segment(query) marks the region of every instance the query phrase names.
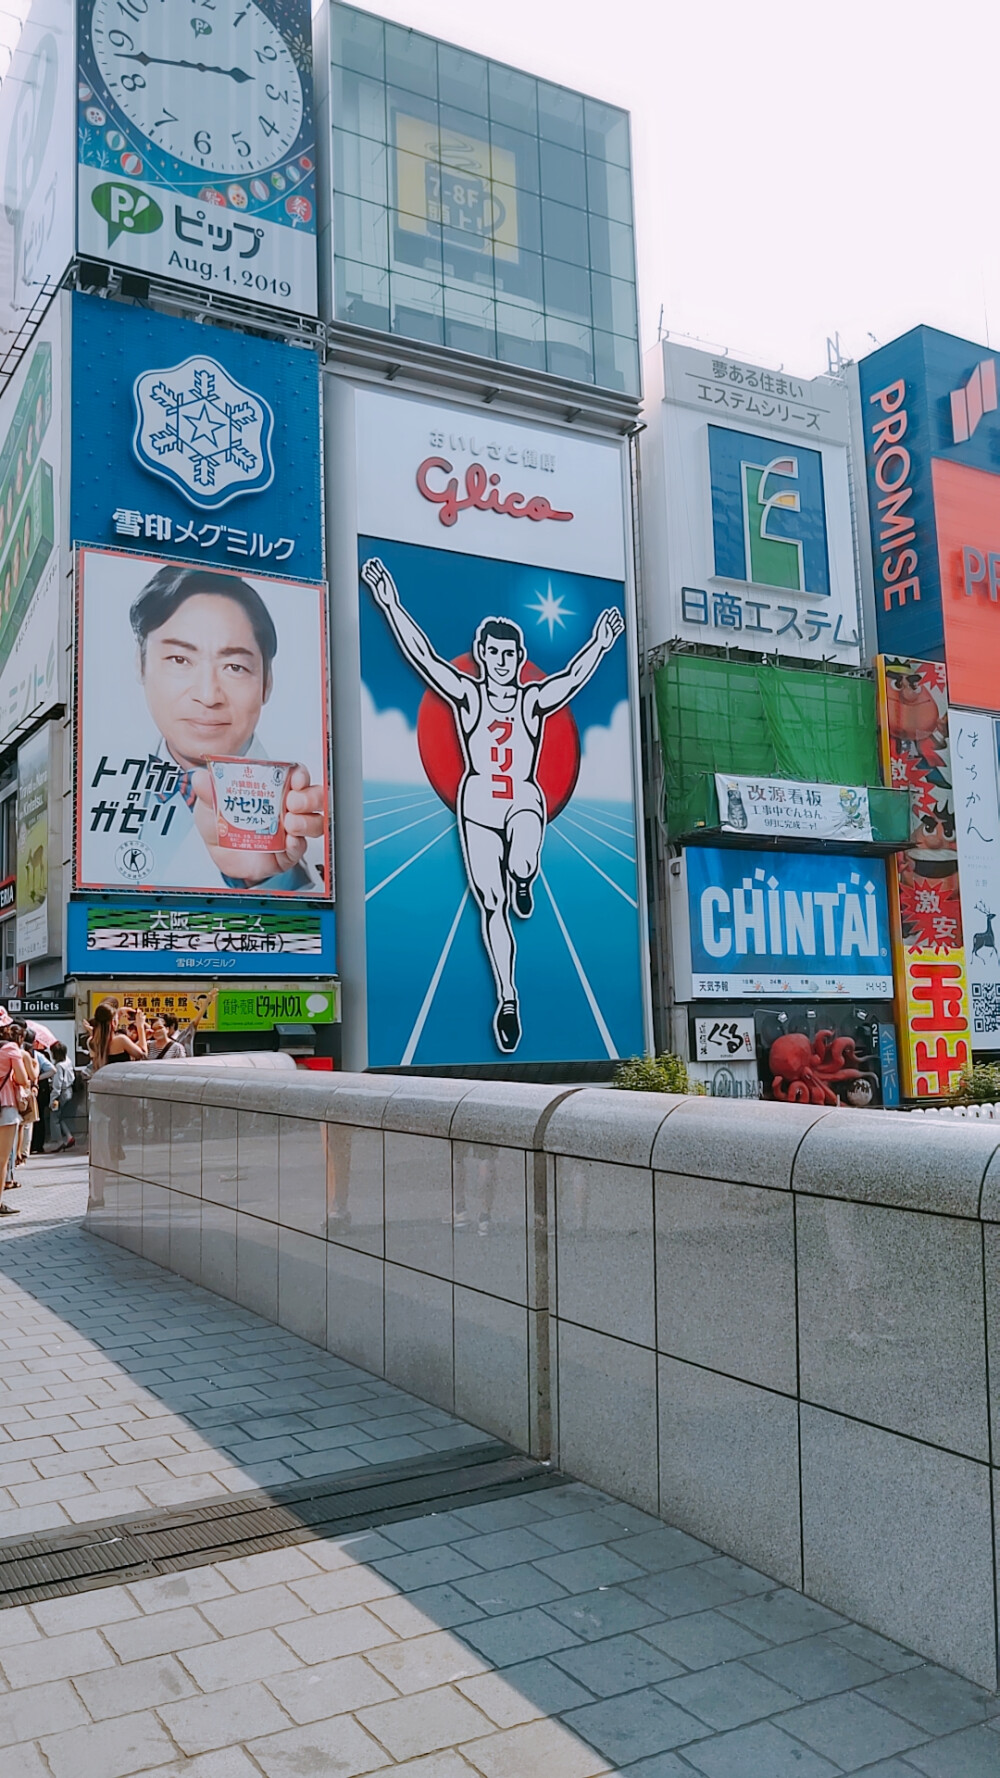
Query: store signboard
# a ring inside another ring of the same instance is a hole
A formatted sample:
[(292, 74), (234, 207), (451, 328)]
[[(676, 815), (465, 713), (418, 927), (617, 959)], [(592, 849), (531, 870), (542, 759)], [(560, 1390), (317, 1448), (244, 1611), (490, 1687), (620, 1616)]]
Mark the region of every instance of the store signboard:
[(63, 372), (67, 298), (60, 296), (52, 305), (0, 399), (0, 745), (59, 699), (59, 607), (63, 533)]
[(35, 0), (28, 10), (19, 39), (4, 71), (0, 95), (0, 175), (3, 181), (3, 202), (0, 206), (0, 357), (7, 350), (21, 328), (40, 318), (47, 300), (58, 289), (75, 249), (75, 213), (73, 131), (75, 50), (72, 7), (63, 0)]
[(893, 993), (884, 864), (872, 857), (691, 847), (684, 850), (682, 874), (674, 879), (675, 980), (678, 999), (757, 998), (773, 995), (829, 999), (847, 997), (887, 998)]
[(758, 1100), (764, 1095), (756, 1058), (752, 1060), (718, 1061), (695, 1061), (687, 1064), (689, 1080), (704, 1089), (708, 1097), (748, 1100)]
[(644, 1049), (644, 953), (634, 776), (634, 669), (626, 627), (626, 523), (619, 447), (430, 402), (363, 391), (356, 398), (362, 738), (366, 833), (369, 1061), (374, 1065), (612, 1060)]
[(862, 1110), (892, 1106), (899, 1102), (895, 1070), (895, 1042), (891, 1006), (873, 1004), (869, 999), (865, 1005), (835, 1003), (761, 1008), (755, 1014), (760, 1075), (765, 1099), (786, 1103), (808, 1104)]
[(74, 976), (172, 978), (262, 977), (280, 981), (333, 976), (336, 966), (335, 919), (332, 908), (303, 908), (291, 904), (205, 903), (152, 905), (128, 900), (76, 899), (68, 907), (68, 973)]
[(1000, 938), (995, 929), (1000, 919), (1000, 801), (998, 795), (997, 721), (991, 716), (951, 708), (950, 737), (962, 921), (966, 945), (966, 959), (974, 1051), (1000, 1050)]
[(997, 503), (1000, 498), (1000, 403), (998, 399), (998, 355), (982, 345), (921, 325), (861, 360), (859, 370), (861, 417), (864, 434), (879, 649), (917, 658), (944, 657), (948, 666), (952, 702), (991, 708), (1000, 655), (1000, 616), (997, 611)]
[(268, 573), (320, 580), (324, 572), (319, 431), (319, 369), (314, 352), (77, 293), (73, 299), (73, 460), (70, 537), (76, 542), (149, 550), (199, 563), (222, 563), (237, 573)]
[(139, 890), (158, 895), (165, 890), (327, 899), (332, 891), (332, 842), (328, 768), (325, 591), (322, 585), (189, 565), (127, 552), (84, 549), (78, 553), (77, 887)]
[(714, 774), (722, 831), (853, 843), (872, 840), (867, 787), (834, 785)]
[(694, 1022), (696, 1058), (699, 1062), (735, 1062), (755, 1057), (755, 1038), (753, 1017), (720, 1016), (709, 1018), (696, 1018)]
[(316, 206), (310, 0), (218, 0), (194, 10), (173, 0), (78, 0), (78, 224), (80, 253), (221, 295), (287, 312), (316, 314)]
[(335, 986), (298, 987), (247, 989), (218, 989), (216, 1006), (217, 1028), (221, 1031), (267, 1031), (280, 1024), (325, 1025), (339, 1022), (339, 997)]
[(826, 378), (804, 379), (664, 341), (647, 360), (655, 399), (649, 433), (644, 438), (644, 521), (650, 560), (657, 564), (647, 592), (649, 638), (655, 645), (677, 638), (806, 660), (826, 658), (853, 665), (859, 662), (859, 624), (847, 459), (849, 423), (846, 391)]
[(59, 913), (50, 900), (50, 854), (54, 821), (58, 814), (54, 768), (55, 724), (46, 723), (18, 749), (16, 831), (17, 859), (17, 905), (16, 950), (18, 964), (48, 957), (58, 942)]
[(942, 663), (879, 655), (876, 660), (880, 747), (885, 782), (911, 793), (912, 825), (910, 845), (889, 861), (889, 885), (900, 1048), (900, 1078), (904, 1098), (944, 1097), (954, 1090), (972, 1056), (959, 868), (946, 669)]
[(147, 1021), (170, 1013), (182, 1028), (191, 1024), (201, 1031), (266, 1031), (281, 1023), (330, 1024), (339, 1020), (339, 996), (336, 984), (260, 986), (248, 989), (220, 987), (200, 992), (185, 992), (171, 983), (131, 985), (123, 996), (119, 986), (111, 982), (89, 988), (90, 1018), (99, 1002), (116, 993), (121, 1003), (144, 1011)]

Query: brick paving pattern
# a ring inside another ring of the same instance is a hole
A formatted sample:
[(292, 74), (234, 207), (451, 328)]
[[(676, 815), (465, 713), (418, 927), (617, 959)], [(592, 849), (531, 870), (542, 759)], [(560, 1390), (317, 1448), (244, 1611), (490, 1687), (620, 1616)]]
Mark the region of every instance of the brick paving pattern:
[[(0, 1773), (12, 1778), (320, 1778), (392, 1772), (394, 1778), (692, 1778), (818, 1778), (856, 1772), (886, 1778), (1000, 1778), (1000, 1699), (710, 1549), (707, 1545), (593, 1489), (571, 1485), (0, 1612)], [(25, 1213), (0, 1229), (0, 1536), (199, 1498), (470, 1441), (474, 1430), (209, 1294), (82, 1232), (84, 1167), (43, 1163), (19, 1194)]]

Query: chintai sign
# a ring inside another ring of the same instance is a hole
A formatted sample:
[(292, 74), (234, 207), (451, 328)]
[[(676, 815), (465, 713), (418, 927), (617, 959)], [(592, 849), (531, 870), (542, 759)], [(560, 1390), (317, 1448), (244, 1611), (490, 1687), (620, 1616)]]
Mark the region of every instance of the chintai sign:
[(757, 997), (762, 995), (887, 998), (893, 994), (885, 866), (877, 859), (845, 854), (836, 857), (779, 852), (759, 852), (698, 847), (686, 850), (674, 908), (676, 990), (679, 998)]

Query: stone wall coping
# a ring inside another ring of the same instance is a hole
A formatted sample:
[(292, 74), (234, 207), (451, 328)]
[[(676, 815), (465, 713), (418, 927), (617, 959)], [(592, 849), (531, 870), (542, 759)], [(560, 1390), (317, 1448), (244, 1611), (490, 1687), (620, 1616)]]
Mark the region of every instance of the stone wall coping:
[(784, 1190), (1000, 1223), (1000, 1123), (916, 1118), (876, 1111), (843, 1115), (840, 1108), (727, 1101), (688, 1096), (637, 1093), (599, 1087), (543, 1086), (527, 1083), (393, 1075), (201, 1069), (197, 1063), (140, 1063), (101, 1070), (90, 1083), (90, 1093), (146, 1098), (286, 1116), (653, 1169), (662, 1174)]
[(662, 1125), (687, 1102), (683, 1095), (651, 1094), (604, 1088), (583, 1088), (573, 1093), (556, 1106), (544, 1132), (543, 1145), (547, 1152), (588, 1159), (604, 1160), (645, 1168), (650, 1167), (653, 1148)]

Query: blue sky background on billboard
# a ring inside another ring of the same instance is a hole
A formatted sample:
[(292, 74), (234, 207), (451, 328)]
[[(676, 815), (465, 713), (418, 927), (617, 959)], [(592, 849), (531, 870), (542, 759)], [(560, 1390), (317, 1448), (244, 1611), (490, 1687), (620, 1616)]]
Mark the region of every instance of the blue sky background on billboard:
[[(461, 1031), (464, 1061), (500, 1061), (492, 1022), (497, 999), (464, 863), (454, 813), (430, 783), (413, 735), (425, 688), (401, 654), (383, 614), (365, 588), (361, 589), (370, 1060), (376, 1065), (432, 1064), (453, 1058), (456, 1030)], [(637, 937), (636, 849), (627, 712), (627, 656), (620, 638), (569, 706), (583, 755), (575, 790), (546, 828), (531, 917), (513, 919), (522, 1033), (516, 1060), (557, 1061), (627, 1055), (643, 1048)], [(480, 620), (492, 615), (522, 626), (531, 664), (545, 675), (563, 668), (588, 640), (601, 611), (623, 605), (619, 582), (361, 537), (358, 563), (378, 555), (395, 578), (402, 603), (446, 661), (467, 655)], [(437, 777), (447, 777), (447, 762), (433, 745)], [(547, 731), (568, 717), (550, 716)]]

